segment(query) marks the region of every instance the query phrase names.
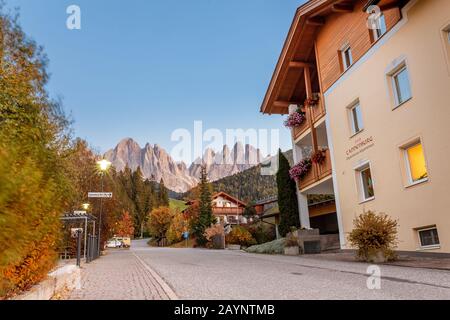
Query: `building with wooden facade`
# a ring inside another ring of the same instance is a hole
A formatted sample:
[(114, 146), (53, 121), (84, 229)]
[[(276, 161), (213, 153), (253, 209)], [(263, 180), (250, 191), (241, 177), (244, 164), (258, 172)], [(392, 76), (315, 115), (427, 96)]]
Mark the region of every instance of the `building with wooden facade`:
[(399, 250), (450, 253), (450, 212), (446, 201), (450, 171), (448, 157), (450, 153), (450, 127), (447, 123), (450, 119), (450, 0), (311, 0), (298, 8), (260, 110), (266, 114), (283, 114), (302, 113), (305, 120), (291, 130), (295, 163), (308, 159), (320, 159), (312, 162), (311, 169), (297, 182), (301, 225), (310, 228), (310, 215), (307, 198), (311, 194), (331, 194), (335, 196), (341, 248), (349, 248), (346, 236), (352, 229), (354, 217), (368, 210), (385, 213), (399, 221)]

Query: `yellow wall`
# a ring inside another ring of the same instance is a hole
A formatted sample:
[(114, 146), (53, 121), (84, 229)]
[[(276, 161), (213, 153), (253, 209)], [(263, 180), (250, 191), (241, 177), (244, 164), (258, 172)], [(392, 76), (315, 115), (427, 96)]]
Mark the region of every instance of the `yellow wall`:
[[(441, 247), (431, 252), (450, 252), (450, 209), (448, 203), (450, 196), (450, 71), (446, 50), (450, 48), (444, 40), (443, 28), (450, 24), (450, 0), (418, 0), (407, 10), (407, 22), (399, 25), (387, 34), (380, 41), (364, 58), (355, 65), (332, 87), (325, 93), (325, 97), (335, 170), (343, 229), (345, 236), (351, 231), (354, 217), (366, 210), (373, 210), (386, 213), (399, 220), (399, 250), (417, 250), (419, 246), (415, 228), (437, 225)], [(404, 155), (399, 148), (414, 139), (421, 137), (429, 176), (428, 182), (407, 187)], [(390, 83), (386, 74), (394, 61), (402, 57), (406, 59), (413, 98), (394, 110)], [(375, 199), (364, 204), (359, 202), (354, 169), (361, 161), (370, 160), (375, 191)], [(357, 98), (361, 103), (365, 130), (351, 138), (347, 109)], [(346, 152), (359, 142), (369, 138), (373, 139), (367, 149), (349, 159)]]

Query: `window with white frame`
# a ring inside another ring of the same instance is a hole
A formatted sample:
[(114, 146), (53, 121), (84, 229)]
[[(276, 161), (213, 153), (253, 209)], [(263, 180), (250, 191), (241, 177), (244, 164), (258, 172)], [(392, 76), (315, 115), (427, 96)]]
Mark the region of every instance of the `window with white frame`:
[(432, 227), (430, 228), (418, 229), (417, 231), (419, 239), (420, 246), (423, 248), (437, 247), (440, 246), (439, 236), (438, 235), (438, 231), (436, 227)]
[(392, 87), (396, 105), (397, 107), (412, 98), (408, 69), (404, 63), (400, 68), (391, 75), (392, 83)]
[(353, 63), (352, 51), (350, 46), (346, 46), (345, 48), (341, 50), (341, 59), (342, 63), (343, 71), (347, 70)]
[(424, 153), (422, 144), (420, 140), (419, 140), (403, 148), (403, 151), (405, 159), (408, 178), (408, 184), (414, 184), (426, 181), (428, 180), (428, 172)]
[(373, 30), (373, 38), (375, 42), (385, 34), (387, 30), (385, 17), (383, 13), (382, 13), (376, 18), (375, 23), (375, 27)]
[(361, 107), (359, 101), (351, 105), (348, 109), (348, 113), (350, 122), (351, 130), (351, 134), (354, 135), (358, 133), (363, 130), (364, 126), (363, 122), (362, 115)]
[(366, 163), (356, 169), (356, 174), (358, 189), (360, 200), (362, 202), (368, 201), (374, 199), (375, 195), (374, 189), (374, 185), (372, 175), (370, 164)]

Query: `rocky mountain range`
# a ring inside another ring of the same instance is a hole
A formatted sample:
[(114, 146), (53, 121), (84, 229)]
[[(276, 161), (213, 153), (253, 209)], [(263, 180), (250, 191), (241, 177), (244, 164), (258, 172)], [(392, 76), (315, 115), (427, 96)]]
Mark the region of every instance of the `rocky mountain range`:
[(214, 181), (232, 175), (250, 168), (260, 163), (261, 157), (259, 150), (250, 145), (244, 145), (238, 142), (230, 149), (226, 144), (219, 153), (211, 149), (206, 149), (202, 158), (198, 158), (188, 167), (186, 163), (182, 162), (175, 162), (168, 152), (155, 143), (155, 145), (147, 144), (142, 148), (137, 142), (130, 138), (121, 140), (115, 148), (106, 152), (105, 159), (109, 160), (118, 171), (123, 171), (127, 165), (133, 171), (140, 167), (144, 177), (158, 182), (163, 179), (166, 187), (175, 192), (185, 192), (198, 184), (200, 173), (201, 165), (205, 165), (207, 170), (209, 180)]

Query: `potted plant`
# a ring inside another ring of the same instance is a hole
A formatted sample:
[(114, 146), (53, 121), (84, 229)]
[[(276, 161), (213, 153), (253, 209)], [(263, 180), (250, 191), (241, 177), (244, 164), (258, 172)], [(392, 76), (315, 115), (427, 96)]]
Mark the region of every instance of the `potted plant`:
[(313, 154), (311, 158), (312, 162), (317, 164), (320, 165), (324, 163), (326, 159), (326, 149), (319, 149)]
[(305, 101), (304, 105), (307, 106), (313, 106), (318, 104), (319, 102), (319, 97), (317, 96), (315, 96), (311, 98), (307, 98)]
[(300, 254), (299, 241), (296, 228), (292, 227), (294, 228), (291, 228), (291, 232), (287, 235), (284, 246), (284, 254), (287, 255), (291, 256), (295, 256)]
[(292, 180), (297, 180), (297, 181), (303, 178), (309, 171), (312, 167), (312, 162), (310, 158), (304, 158), (304, 159), (290, 169), (289, 173)]
[(301, 125), (306, 119), (306, 115), (299, 107), (296, 111), (289, 115), (287, 119), (284, 124), (285, 124), (286, 127), (291, 128), (297, 127)]
[(354, 220), (354, 228), (348, 237), (349, 243), (357, 249), (357, 258), (363, 261), (373, 263), (383, 263), (396, 258), (394, 250), (397, 244), (398, 222), (392, 219), (387, 215), (383, 213), (377, 213), (370, 211), (363, 213)]

